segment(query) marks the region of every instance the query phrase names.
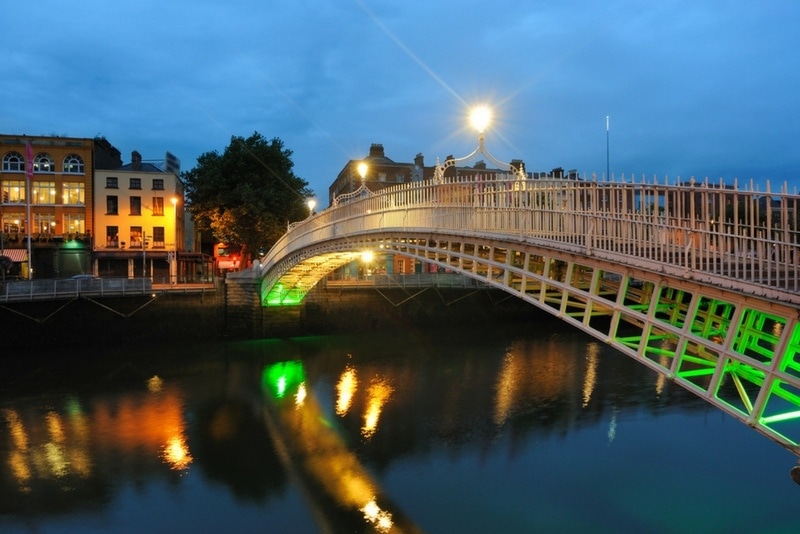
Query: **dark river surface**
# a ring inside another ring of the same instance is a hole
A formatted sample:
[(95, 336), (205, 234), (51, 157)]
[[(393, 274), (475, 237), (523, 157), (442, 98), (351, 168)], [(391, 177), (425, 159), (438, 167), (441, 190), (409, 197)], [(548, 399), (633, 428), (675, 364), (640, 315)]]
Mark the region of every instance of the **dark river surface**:
[(800, 488), (788, 475), (798, 459), (787, 450), (624, 355), (548, 316), (533, 324), (429, 329), (416, 326), (335, 336), (264, 340), (161, 344), (110, 350), (16, 354), (26, 365), (10, 365), (7, 352), (0, 387), (0, 532), (268, 532), (273, 533), (362, 532), (499, 533), (530, 532), (772, 532), (800, 532)]

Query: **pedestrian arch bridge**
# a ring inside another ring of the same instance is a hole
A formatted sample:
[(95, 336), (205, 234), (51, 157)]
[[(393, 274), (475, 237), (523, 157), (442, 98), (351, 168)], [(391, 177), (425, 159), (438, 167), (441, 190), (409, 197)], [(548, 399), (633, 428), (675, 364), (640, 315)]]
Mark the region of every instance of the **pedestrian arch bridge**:
[(366, 250), (412, 257), (498, 288), (551, 313), (635, 359), (800, 455), (800, 284), (800, 236), (798, 226), (800, 197), (785, 190), (773, 192), (706, 182), (661, 182), (644, 178), (614, 181), (562, 179), (523, 179), (518, 173), (470, 181), (444, 178), (399, 185), (371, 193), (365, 186), (339, 199), (329, 208), (293, 225), (260, 262), (238, 280), (258, 285), (262, 306), (296, 305), (320, 279), (344, 264), (358, 260)]

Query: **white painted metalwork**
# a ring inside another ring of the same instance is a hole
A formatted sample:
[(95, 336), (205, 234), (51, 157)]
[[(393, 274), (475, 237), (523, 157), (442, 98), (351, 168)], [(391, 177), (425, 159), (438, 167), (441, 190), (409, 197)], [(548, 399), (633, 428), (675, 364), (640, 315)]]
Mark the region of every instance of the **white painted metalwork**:
[(291, 293), (300, 298), (321, 278), (367, 249), (388, 251), (421, 259), (501, 289), (546, 310), (624, 352), (797, 453), (800, 440), (800, 286), (799, 247), (800, 196), (782, 191), (747, 189), (691, 180), (672, 184), (654, 179), (609, 181), (560, 179), (521, 180), (515, 173), (505, 177), (465, 181), (440, 177), (431, 181), (405, 184), (350, 198), (291, 227), (253, 271), (258, 278), (265, 306)]

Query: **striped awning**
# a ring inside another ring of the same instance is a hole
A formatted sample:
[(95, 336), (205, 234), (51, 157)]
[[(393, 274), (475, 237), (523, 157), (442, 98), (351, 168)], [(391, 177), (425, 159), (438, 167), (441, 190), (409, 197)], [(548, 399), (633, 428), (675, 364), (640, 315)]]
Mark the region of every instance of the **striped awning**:
[(27, 262), (27, 249), (12, 249), (4, 248), (0, 255), (8, 257), (14, 262), (16, 263)]

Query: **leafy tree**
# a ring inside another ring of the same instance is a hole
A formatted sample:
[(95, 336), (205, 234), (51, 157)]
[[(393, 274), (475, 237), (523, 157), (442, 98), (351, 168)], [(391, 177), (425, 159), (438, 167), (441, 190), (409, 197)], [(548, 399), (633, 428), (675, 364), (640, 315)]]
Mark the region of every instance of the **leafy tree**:
[(222, 155), (216, 151), (203, 153), (197, 160), (197, 166), (182, 174), (186, 189), (188, 209), (193, 216), (198, 230), (211, 230), (214, 237), (222, 243), (243, 245), (242, 258), (247, 257), (262, 247), (268, 248), (285, 233), (287, 222), (301, 220), (309, 214), (305, 200), (313, 194), (307, 187), (309, 183), (294, 175), (290, 149), (285, 149), (281, 139), (275, 138), (268, 142), (260, 133), (256, 132), (248, 138), (234, 136)]

